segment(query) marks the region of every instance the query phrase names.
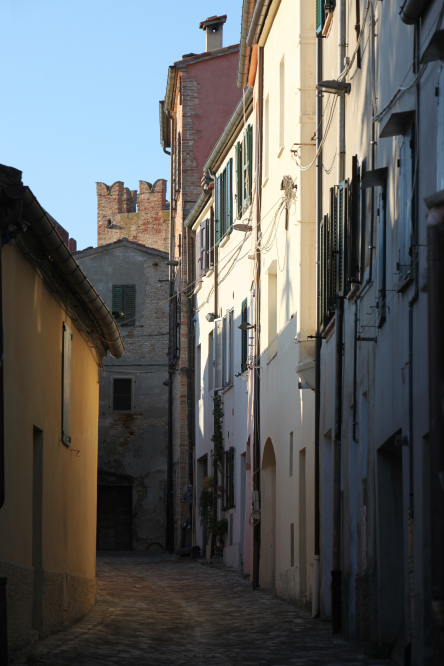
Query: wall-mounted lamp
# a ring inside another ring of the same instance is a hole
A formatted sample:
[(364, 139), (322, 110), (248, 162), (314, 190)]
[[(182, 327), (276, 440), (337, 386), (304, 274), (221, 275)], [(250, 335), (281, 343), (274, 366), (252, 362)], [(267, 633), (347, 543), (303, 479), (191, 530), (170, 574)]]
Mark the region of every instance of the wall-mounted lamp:
[(125, 314), (122, 312), (118, 311), (114, 311), (113, 310), (112, 315), (115, 320), (119, 320), (125, 318)]
[(176, 260), (168, 260), (164, 263), (168, 266), (178, 266), (179, 264), (180, 263)]
[(243, 331), (247, 331), (253, 329), (255, 329), (256, 325), (252, 325), (247, 322), (242, 322), (238, 327), (239, 329)]
[(208, 322), (210, 323), (214, 322), (214, 321), (217, 317), (218, 316), (214, 313), (208, 313), (205, 317)]
[(238, 230), (240, 231), (247, 232), (252, 231), (252, 226), (247, 224), (234, 224), (233, 227), (234, 230)]
[(321, 92), (329, 93), (339, 95), (349, 94), (351, 90), (351, 85), (350, 83), (334, 80), (328, 80), (320, 82), (316, 85), (316, 89)]

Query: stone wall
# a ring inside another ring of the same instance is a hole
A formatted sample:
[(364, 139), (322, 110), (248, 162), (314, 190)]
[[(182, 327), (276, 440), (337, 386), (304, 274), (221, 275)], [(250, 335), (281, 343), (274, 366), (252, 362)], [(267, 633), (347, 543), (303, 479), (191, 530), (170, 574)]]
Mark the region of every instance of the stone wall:
[(97, 242), (98, 246), (110, 243), (122, 238), (141, 243), (146, 246), (163, 251), (168, 251), (168, 233), (169, 208), (166, 199), (167, 180), (159, 179), (153, 185), (144, 181), (139, 181), (139, 192), (124, 187), (124, 182), (118, 181), (110, 186), (100, 182), (96, 184), (97, 198)]

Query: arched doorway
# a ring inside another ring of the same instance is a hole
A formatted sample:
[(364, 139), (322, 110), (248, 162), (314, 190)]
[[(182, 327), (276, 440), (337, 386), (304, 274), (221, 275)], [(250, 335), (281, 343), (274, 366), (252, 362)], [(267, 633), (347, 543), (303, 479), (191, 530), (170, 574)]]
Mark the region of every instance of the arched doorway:
[(265, 589), (275, 588), (276, 566), (276, 459), (273, 445), (269, 437), (265, 444), (262, 459), (261, 482), (261, 542), (260, 565), (260, 586)]

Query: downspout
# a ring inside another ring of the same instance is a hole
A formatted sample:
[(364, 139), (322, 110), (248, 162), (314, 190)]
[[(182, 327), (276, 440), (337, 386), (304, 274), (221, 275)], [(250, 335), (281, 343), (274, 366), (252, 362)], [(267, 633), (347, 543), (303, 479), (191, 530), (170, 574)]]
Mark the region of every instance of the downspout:
[[(253, 375), (254, 414), (253, 465), (253, 488), (259, 492), (259, 506), (261, 506), (260, 459), (260, 370), (257, 362), (260, 358), (260, 335), (261, 311), (260, 307), (261, 297), (260, 289), (261, 279), (260, 271), (261, 265), (260, 251), (256, 248), (255, 319), (255, 359)], [(259, 100), (258, 109), (259, 113), (258, 124), (258, 149), (257, 162), (258, 168), (257, 207), (256, 211), (257, 227), (257, 242), (260, 238), (261, 228), (261, 197), (263, 140), (263, 107), (264, 53), (263, 47), (258, 47), (258, 94)], [(260, 553), (261, 541), (261, 527), (259, 522), (253, 529), (253, 566), (252, 589), (257, 590), (259, 583)]]
[[(193, 231), (186, 227), (187, 267), (187, 326), (188, 330), (187, 341), (187, 408), (188, 432), (188, 466), (189, 484), (193, 486), (193, 494), (194, 492), (194, 483), (193, 485), (194, 471), (193, 457), (194, 449), (194, 352), (194, 326), (192, 320), (193, 288), (192, 263), (193, 254), (192, 249), (192, 237)], [(194, 505), (190, 504), (191, 519), (194, 512)], [(189, 497), (187, 492), (187, 500), (189, 503)], [(190, 524), (195, 525), (192, 519)], [(191, 535), (194, 543), (194, 534)]]
[(429, 368), (429, 427), (431, 508), (431, 558), (432, 602), (434, 666), (444, 664), (444, 495), (443, 488), (444, 468), (444, 412), (442, 400), (444, 383), (444, 347), (442, 343), (442, 333), (444, 322), (444, 312), (442, 306), (442, 296), (444, 289), (444, 192), (442, 192), (442, 201), (429, 211), (427, 218), (428, 226), (427, 230), (428, 278), (428, 348)]
[[(344, 304), (343, 297), (337, 296), (336, 301), (335, 327), (336, 335), (335, 384), (334, 435), (333, 468), (333, 496), (332, 500), (333, 518), (332, 559), (331, 602), (332, 630), (333, 634), (341, 632), (341, 612), (342, 608), (341, 593), (342, 574), (341, 567), (341, 504), (342, 430), (342, 376), (343, 334), (343, 320)], [(338, 184), (344, 180), (345, 170), (345, 94), (338, 98), (338, 137), (337, 152), (338, 156), (337, 177)], [(343, 70), (346, 46), (346, 19), (345, 0), (338, 0), (337, 8), (338, 20), (338, 74)]]
[(243, 0), (241, 27), (241, 32), (239, 50), (239, 57), (237, 77), (236, 83), (238, 88), (244, 89), (246, 86), (248, 75), (251, 50), (251, 46), (247, 45), (247, 36), (253, 13), (255, 2), (255, 0)]
[[(169, 353), (169, 362), (168, 373), (169, 377), (168, 388), (168, 448), (167, 471), (167, 513), (166, 536), (166, 548), (170, 553), (174, 553), (174, 526), (173, 483), (172, 466), (173, 449), (172, 440), (172, 412), (173, 390), (173, 351), (172, 347), (173, 341), (173, 332), (170, 326)], [(172, 190), (170, 196), (169, 227), (169, 317), (175, 327), (176, 322), (172, 321), (173, 315), (173, 297), (174, 293), (173, 270), (172, 261), (174, 260), (173, 251), (173, 211)], [(173, 172), (172, 157), (170, 160), (170, 189), (172, 184)], [(168, 114), (168, 122), (173, 123), (172, 118)]]
[(399, 12), (402, 22), (408, 25), (416, 24), (419, 20), (421, 16), (424, 12), (426, 8), (429, 3), (429, 0), (405, 0)]
[[(322, 151), (318, 156), (316, 166), (317, 170), (316, 207), (316, 291), (317, 297), (316, 320), (315, 372), (315, 520), (314, 524), (315, 530), (313, 585), (313, 594), (312, 617), (316, 617), (319, 613), (320, 607), (320, 434), (321, 366), (321, 355), (322, 339), (320, 331), (321, 325), (319, 314), (320, 304), (320, 226), (322, 215)], [(322, 96), (318, 91), (316, 110), (317, 142), (317, 152), (322, 140)], [(322, 63), (323, 53), (322, 36), (317, 37), (317, 63), (316, 84), (322, 80)]]

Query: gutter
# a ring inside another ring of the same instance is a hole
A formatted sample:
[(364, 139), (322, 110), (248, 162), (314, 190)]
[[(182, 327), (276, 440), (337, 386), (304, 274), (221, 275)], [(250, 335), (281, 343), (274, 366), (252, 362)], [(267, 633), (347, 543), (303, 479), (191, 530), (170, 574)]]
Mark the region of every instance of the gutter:
[(191, 229), (198, 218), (204, 209), (212, 195), (212, 191), (206, 191), (204, 190), (201, 194), (198, 200), (194, 206), (185, 220), (184, 224), (186, 228)]
[(58, 268), (98, 325), (101, 335), (111, 354), (115, 358), (121, 358), (125, 352), (123, 344), (118, 327), (109, 310), (83, 272), (59, 235), (49, 215), (41, 206), (29, 188), (24, 187), (22, 216), (29, 225)]
[(172, 104), (173, 98), (174, 83), (175, 79), (176, 67), (174, 66), (169, 66), (168, 70), (167, 85), (164, 104), (164, 109), (167, 114), (170, 112)]
[(265, 19), (271, 0), (258, 0), (256, 4), (249, 28), (248, 33), (246, 40), (246, 45), (251, 48), (258, 43), (260, 33), (262, 29)]
[(236, 84), (238, 88), (242, 89), (246, 87), (248, 77), (250, 57), (251, 55), (251, 46), (247, 45), (247, 37), (248, 31), (253, 14), (255, 0), (243, 0), (241, 31), (239, 50), (238, 72)]
[(426, 8), (429, 3), (429, 0), (406, 0), (403, 4), (400, 10), (399, 14), (403, 23), (408, 25), (412, 25), (419, 21)]
[(169, 127), (169, 119), (165, 111), (165, 100), (161, 100), (163, 101), (159, 101), (159, 116), (160, 138), (160, 143), (165, 154), (170, 155), (171, 153), (166, 150), (167, 147), (171, 147), (171, 138), (168, 131)]

